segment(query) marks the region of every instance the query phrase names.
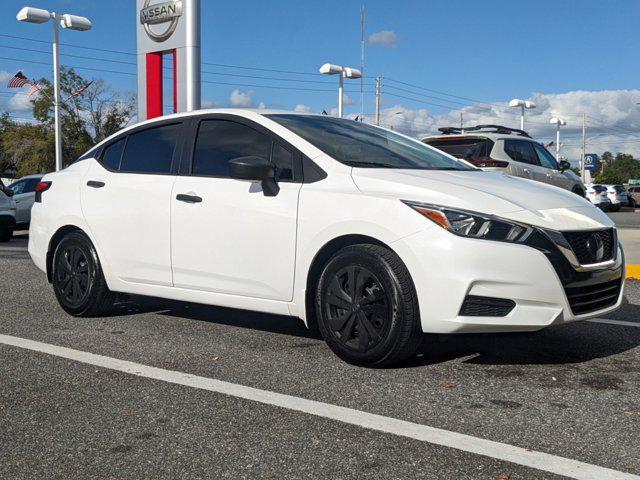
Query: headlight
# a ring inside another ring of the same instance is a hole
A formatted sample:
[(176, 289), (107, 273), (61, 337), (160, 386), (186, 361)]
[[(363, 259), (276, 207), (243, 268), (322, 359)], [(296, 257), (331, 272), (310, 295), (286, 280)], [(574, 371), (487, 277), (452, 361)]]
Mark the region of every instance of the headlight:
[(402, 200), (404, 203), (425, 217), (454, 234), (465, 237), (519, 243), (524, 243), (534, 231), (532, 227), (490, 215), (470, 211), (454, 209), (446, 207)]

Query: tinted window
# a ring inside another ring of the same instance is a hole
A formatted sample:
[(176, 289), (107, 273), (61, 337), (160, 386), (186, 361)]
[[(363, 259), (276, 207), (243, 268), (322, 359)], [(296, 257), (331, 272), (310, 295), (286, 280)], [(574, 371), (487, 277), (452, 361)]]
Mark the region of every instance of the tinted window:
[(532, 142), (516, 140), (508, 140), (504, 140), (505, 145), (504, 149), (506, 154), (511, 158), (516, 161), (533, 165), (537, 165), (538, 161), (537, 156), (534, 151)]
[(193, 158), (192, 175), (199, 175), (229, 177), (228, 161), (232, 159), (245, 156), (258, 156), (269, 159), (271, 147), (271, 141), (269, 137), (247, 126), (235, 122), (224, 120), (205, 120), (200, 123)]
[(466, 159), (489, 157), (494, 144), (490, 139), (469, 138), (463, 138), (439, 139), (429, 139), (424, 142), (457, 158)]
[(9, 187), (13, 192), (16, 195), (24, 193), (26, 193), (27, 180), (19, 180), (19, 181), (12, 183)]
[(423, 144), (390, 131), (372, 126), (361, 122), (324, 116), (277, 114), (279, 115), (268, 115), (269, 118), (284, 126), (336, 160), (344, 164), (355, 167), (378, 168), (417, 169), (430, 170), (436, 169), (451, 170), (475, 170)]
[(535, 143), (534, 146), (541, 166), (545, 167), (550, 169), (559, 170), (557, 162), (554, 156), (543, 146), (539, 144)]
[(271, 161), (275, 167), (276, 179), (281, 180), (293, 180), (293, 154), (288, 150), (279, 144), (274, 142), (273, 147)]
[(103, 153), (101, 162), (107, 169), (114, 170), (118, 170), (122, 150), (124, 143), (124, 139), (122, 139), (110, 145), (105, 149)]
[(129, 135), (126, 144), (120, 167), (120, 171), (129, 172), (154, 173), (171, 173), (172, 160), (178, 137), (182, 127), (180, 124), (174, 124), (148, 129)]

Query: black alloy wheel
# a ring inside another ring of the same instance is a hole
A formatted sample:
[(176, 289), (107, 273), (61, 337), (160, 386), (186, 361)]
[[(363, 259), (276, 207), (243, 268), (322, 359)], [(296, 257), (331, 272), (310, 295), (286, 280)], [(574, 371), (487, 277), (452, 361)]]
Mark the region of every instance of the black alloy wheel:
[(94, 316), (106, 313), (112, 308), (117, 295), (108, 289), (96, 251), (90, 240), (82, 233), (78, 231), (66, 235), (57, 246), (54, 252), (52, 281), (55, 295), (62, 308), (68, 313), (75, 316)]
[(406, 266), (394, 252), (384, 246), (365, 244), (346, 246), (334, 254), (322, 270), (316, 289), (315, 313), (318, 327), (323, 337), (334, 353), (347, 362), (364, 366), (383, 367), (397, 363), (413, 355), (422, 338), (416, 292)]
[(389, 301), (383, 286), (373, 273), (363, 266), (351, 265), (345, 267), (333, 274), (325, 295), (325, 311), (331, 332), (345, 347), (364, 352), (377, 345), (388, 332), (391, 322), (391, 315)]

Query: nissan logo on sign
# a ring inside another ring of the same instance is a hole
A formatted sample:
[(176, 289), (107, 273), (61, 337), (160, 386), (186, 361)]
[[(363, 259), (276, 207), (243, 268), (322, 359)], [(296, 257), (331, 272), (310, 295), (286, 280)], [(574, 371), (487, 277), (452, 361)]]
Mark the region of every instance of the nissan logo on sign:
[[(145, 0), (144, 6), (140, 12), (140, 22), (143, 26), (149, 38), (156, 42), (164, 42), (172, 35), (177, 26), (179, 18), (182, 14), (182, 1), (178, 0), (152, 4), (150, 5), (151, 0)], [(160, 26), (155, 28), (152, 26)]]

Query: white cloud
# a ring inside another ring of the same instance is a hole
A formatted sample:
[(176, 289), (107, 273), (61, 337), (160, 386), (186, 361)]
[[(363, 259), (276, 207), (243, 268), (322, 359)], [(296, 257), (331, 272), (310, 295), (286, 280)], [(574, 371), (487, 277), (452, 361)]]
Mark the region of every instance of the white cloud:
[(13, 75), (8, 72), (3, 70), (1, 71), (0, 72), (0, 83), (5, 83), (8, 79), (12, 77), (12, 76)]
[(210, 108), (214, 108), (218, 106), (219, 106), (219, 102), (213, 100), (203, 99), (202, 102), (202, 108), (206, 109)]
[(354, 103), (353, 99), (348, 96), (349, 95), (344, 94), (343, 99), (343, 105), (346, 106), (353, 105)]
[(397, 36), (395, 32), (391, 30), (381, 30), (370, 35), (368, 39), (369, 43), (373, 45), (379, 46), (385, 48), (394, 48), (397, 46), (398, 40)]
[(9, 100), (7, 105), (7, 109), (11, 112), (24, 113), (32, 111), (33, 107), (31, 103), (31, 97), (25, 94), (25, 92), (21, 92), (13, 95)]
[(261, 101), (258, 105), (258, 109), (263, 110), (267, 108), (265, 103)]
[(308, 113), (312, 110), (311, 109), (309, 106), (302, 104), (297, 104), (294, 109), (295, 112)]
[(242, 93), (239, 89), (234, 89), (231, 94), (229, 100), (229, 104), (233, 107), (244, 108), (248, 108), (253, 106), (252, 94), (254, 93), (252, 89)]
[[(636, 106), (636, 101), (640, 101), (640, 90), (610, 90), (608, 91), (574, 91), (556, 94), (533, 93), (528, 99), (536, 103), (537, 109), (526, 111), (525, 129), (537, 140), (547, 143), (555, 139), (555, 126), (549, 124), (550, 117), (559, 116), (566, 121), (567, 125), (561, 128), (562, 155), (575, 162), (581, 154), (582, 112), (587, 114), (587, 151), (601, 154), (604, 150), (627, 152), (640, 157), (640, 143), (637, 132), (640, 132), (640, 107)], [(381, 124), (414, 137), (438, 134), (437, 128), (447, 126), (460, 126), (460, 111), (464, 117), (464, 124), (470, 126), (481, 124), (496, 124), (519, 128), (520, 117), (519, 109), (507, 107), (508, 98), (501, 102), (490, 104), (480, 104), (453, 110), (445, 114), (433, 115), (426, 109), (408, 109), (399, 104), (381, 110)]]

